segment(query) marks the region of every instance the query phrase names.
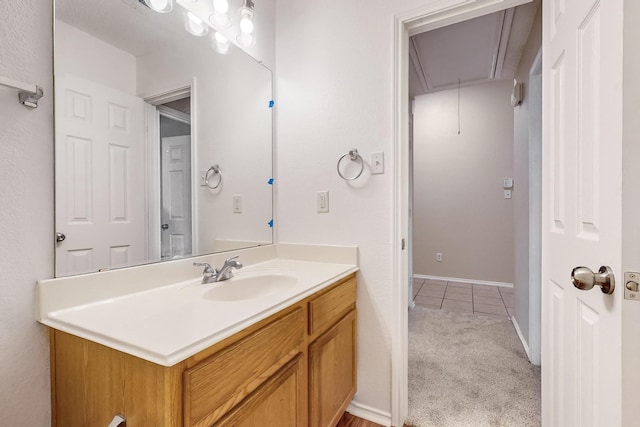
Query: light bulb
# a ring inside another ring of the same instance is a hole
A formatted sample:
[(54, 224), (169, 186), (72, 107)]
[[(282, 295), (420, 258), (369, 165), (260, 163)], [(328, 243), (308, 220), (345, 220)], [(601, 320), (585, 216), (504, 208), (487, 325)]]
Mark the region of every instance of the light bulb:
[(146, 5), (150, 7), (153, 10), (160, 13), (166, 13), (170, 12), (173, 8), (173, 0), (144, 0)]
[(215, 13), (215, 11), (209, 18), (209, 20), (215, 27), (220, 28), (227, 28), (231, 26), (231, 20), (227, 14), (223, 14)]
[(250, 34), (252, 33), (254, 29), (254, 25), (251, 19), (248, 18), (244, 16), (240, 22), (240, 28), (242, 32), (246, 34)]
[(221, 14), (225, 14), (228, 12), (229, 6), (228, 0), (213, 0), (213, 6), (216, 13)]
[(211, 39), (212, 41), (212, 47), (217, 53), (222, 54), (226, 54), (230, 53), (231, 49), (231, 45), (226, 37), (222, 34), (216, 31)]
[(250, 9), (246, 7), (242, 7), (240, 10), (240, 15), (241, 17), (239, 26), (242, 33), (248, 34), (252, 34), (254, 30), (254, 21), (253, 23), (254, 16), (254, 12)]
[(186, 31), (187, 31), (193, 35), (198, 36), (205, 36), (208, 32), (208, 26), (197, 16), (191, 12), (187, 11), (185, 14), (185, 27)]

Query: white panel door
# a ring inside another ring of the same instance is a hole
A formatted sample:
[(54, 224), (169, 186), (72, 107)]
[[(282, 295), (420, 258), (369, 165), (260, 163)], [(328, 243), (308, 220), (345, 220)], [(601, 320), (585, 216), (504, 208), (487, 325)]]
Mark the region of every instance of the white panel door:
[[(622, 68), (622, 0), (544, 0), (543, 5), (543, 170), (542, 372), (543, 425), (560, 427), (617, 426), (621, 425), (621, 306), (623, 293), (621, 262)], [(586, 266), (596, 271), (603, 265), (612, 267), (617, 280), (617, 287), (612, 295), (603, 294), (598, 286), (588, 291), (575, 289), (570, 280), (573, 267)]]
[(56, 231), (67, 236), (64, 241), (57, 243), (56, 258), (56, 277), (119, 267), (143, 262), (146, 258), (145, 220), (144, 139), (143, 116), (143, 100), (102, 85), (67, 74), (56, 77), (56, 177)]
[(191, 148), (190, 135), (184, 136), (166, 137), (161, 140), (162, 194), (162, 212), (161, 216), (162, 228), (162, 259), (188, 256), (192, 254), (191, 178)]

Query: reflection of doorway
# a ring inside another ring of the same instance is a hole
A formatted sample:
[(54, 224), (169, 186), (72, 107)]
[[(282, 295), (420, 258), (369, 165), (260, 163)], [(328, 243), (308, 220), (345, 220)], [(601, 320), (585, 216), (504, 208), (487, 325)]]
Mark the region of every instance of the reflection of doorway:
[(161, 243), (161, 259), (170, 259), (188, 256), (192, 254), (191, 175), (191, 130), (189, 108), (191, 98), (184, 98), (157, 107), (160, 117), (159, 135), (160, 149)]
[(149, 253), (149, 260), (157, 261), (193, 255), (196, 235), (192, 215), (194, 211), (194, 185), (192, 174), (195, 151), (195, 142), (192, 128), (191, 87), (188, 86), (154, 96), (145, 98), (147, 129), (146, 165), (147, 173), (147, 209), (148, 215), (147, 230)]

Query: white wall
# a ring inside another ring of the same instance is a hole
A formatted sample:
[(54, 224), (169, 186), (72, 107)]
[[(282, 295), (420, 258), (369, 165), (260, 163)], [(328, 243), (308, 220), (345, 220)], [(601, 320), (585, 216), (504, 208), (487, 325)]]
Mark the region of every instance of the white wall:
[(47, 329), (35, 322), (35, 280), (53, 277), (54, 230), (53, 225), (53, 135), (52, 32), (51, 1), (33, 0), (20, 1), (0, 0), (0, 75), (38, 84), (44, 87), (45, 96), (36, 110), (28, 110), (18, 102), (16, 91), (0, 87), (0, 198), (0, 234), (4, 242), (0, 245), (0, 426), (16, 426), (43, 427), (50, 424), (49, 354)]
[[(373, 408), (382, 416), (388, 416), (391, 406), (391, 362), (392, 296), (395, 284), (392, 259), (393, 203), (393, 17), (429, 3), (436, 4), (439, 0), (408, 0), (357, 2), (333, 0), (277, 0), (276, 64), (277, 74), (277, 194), (278, 242), (358, 245), (361, 270), (358, 275), (359, 345), (357, 404)], [(355, 184), (346, 183), (336, 174), (336, 162), (342, 154), (355, 146), (368, 162), (371, 152), (385, 152), (385, 174), (362, 178)], [(316, 213), (316, 194), (317, 190), (330, 190), (330, 213)]]
[(105, 42), (62, 21), (56, 19), (55, 24), (56, 39), (55, 50), (55, 72), (57, 76), (67, 73), (113, 88), (131, 95), (136, 95), (136, 59), (133, 55)]
[[(498, 282), (513, 283), (513, 199), (504, 199), (503, 178), (513, 177), (513, 109), (510, 104), (512, 81), (499, 81), (460, 88), (460, 134), (458, 134), (458, 89), (446, 90), (416, 97), (414, 103), (414, 192), (413, 265), (415, 274)], [(526, 186), (527, 179), (515, 182), (514, 194)], [(436, 261), (436, 252), (444, 254), (441, 262)]]
[(529, 294), (530, 288), (529, 284), (530, 274), (529, 266), (530, 256), (529, 248), (530, 244), (529, 233), (530, 198), (529, 189), (530, 163), (538, 160), (537, 167), (540, 168), (539, 159), (541, 152), (541, 147), (537, 147), (536, 153), (531, 152), (530, 132), (531, 120), (530, 122), (531, 98), (529, 80), (529, 72), (541, 45), (542, 34), (542, 25), (541, 8), (539, 8), (516, 73), (516, 79), (523, 84), (523, 99), (522, 104), (514, 109), (514, 178), (518, 184), (514, 193), (514, 225), (515, 285), (515, 317), (524, 339), (529, 343), (529, 307), (530, 299)]

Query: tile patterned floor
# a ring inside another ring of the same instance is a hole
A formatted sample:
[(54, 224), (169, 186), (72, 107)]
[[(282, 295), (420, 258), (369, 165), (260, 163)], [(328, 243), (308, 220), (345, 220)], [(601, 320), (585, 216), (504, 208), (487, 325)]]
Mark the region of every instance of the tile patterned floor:
[(417, 304), (436, 309), (444, 309), (500, 318), (507, 318), (513, 315), (514, 299), (513, 288), (482, 285), (426, 279), (413, 279), (413, 286), (414, 301)]

